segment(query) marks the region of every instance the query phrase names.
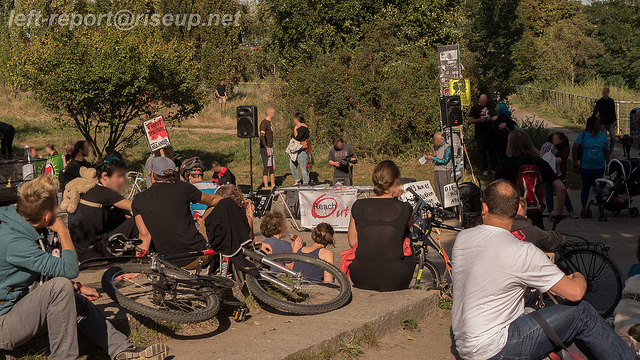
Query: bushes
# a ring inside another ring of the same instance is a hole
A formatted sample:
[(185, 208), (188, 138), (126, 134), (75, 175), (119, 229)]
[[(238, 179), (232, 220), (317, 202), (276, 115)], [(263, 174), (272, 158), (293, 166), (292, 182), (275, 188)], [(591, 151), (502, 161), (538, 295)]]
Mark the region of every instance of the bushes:
[(365, 30), (366, 37), (354, 51), (342, 50), (330, 55), (320, 56), (313, 64), (292, 70), (288, 86), (283, 88), (283, 108), (290, 113), (301, 110), (309, 120), (312, 131), (312, 137), (322, 143), (328, 144), (332, 136), (339, 133), (363, 156), (395, 155), (424, 148), (431, 143), (431, 135), (439, 129), (438, 80), (436, 52), (419, 46), (406, 46), (406, 43), (390, 35), (385, 26)]

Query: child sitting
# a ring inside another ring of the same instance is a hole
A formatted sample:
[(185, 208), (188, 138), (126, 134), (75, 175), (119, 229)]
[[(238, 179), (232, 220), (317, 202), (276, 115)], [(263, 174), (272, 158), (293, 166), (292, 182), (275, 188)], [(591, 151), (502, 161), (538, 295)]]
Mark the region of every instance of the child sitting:
[(260, 230), (262, 234), (266, 239), (261, 242), (270, 245), (274, 253), (295, 253), (303, 247), (302, 237), (296, 237), (293, 243), (287, 241), (288, 237), (288, 228), (285, 216), (280, 212), (269, 212), (264, 217), (260, 225)]
[[(303, 247), (296, 252), (299, 254), (303, 254), (319, 258), (332, 264), (334, 260), (334, 253), (330, 250), (325, 248), (330, 245), (334, 247), (334, 241), (333, 237), (334, 233), (332, 226), (326, 223), (319, 223), (313, 230), (311, 236), (313, 243), (312, 245)], [(293, 268), (294, 271), (301, 272), (306, 281), (323, 281), (329, 283), (333, 283), (333, 276), (326, 272), (325, 272), (318, 268), (305, 263), (295, 262)]]

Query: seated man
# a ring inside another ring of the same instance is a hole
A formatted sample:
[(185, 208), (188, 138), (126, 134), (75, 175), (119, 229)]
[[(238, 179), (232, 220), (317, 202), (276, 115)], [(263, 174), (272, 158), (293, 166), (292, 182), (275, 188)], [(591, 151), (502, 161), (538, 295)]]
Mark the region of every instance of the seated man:
[(452, 327), (458, 352), (463, 359), (496, 359), (519, 358), (536, 359), (554, 351), (554, 345), (531, 315), (524, 315), (523, 295), (527, 287), (535, 288), (542, 292), (549, 291), (570, 301), (579, 302), (575, 305), (554, 305), (538, 311), (565, 344), (580, 339), (596, 359), (639, 359), (636, 354), (598, 314), (590, 304), (581, 300), (586, 291), (586, 280), (579, 272), (567, 276), (551, 262), (547, 256), (532, 244), (518, 240), (510, 233), (519, 205), (519, 193), (515, 186), (504, 180), (496, 180), (485, 189), (482, 216), (485, 224), (459, 232), (452, 253), (453, 289)]
[(514, 220), (511, 231), (514, 236), (520, 240), (532, 243), (548, 255), (553, 259), (557, 248), (564, 243), (564, 237), (560, 232), (543, 230), (533, 224), (531, 220), (526, 217), (527, 204), (525, 199), (521, 196), (518, 212)]
[(236, 179), (234, 175), (228, 168), (223, 166), (219, 162), (215, 161), (212, 164), (212, 171), (214, 172), (212, 178), (212, 182), (216, 184), (221, 186), (230, 184), (231, 185), (236, 185)]
[(137, 229), (133, 218), (129, 217), (132, 202), (121, 195), (126, 167), (124, 162), (116, 157), (109, 157), (96, 163), (96, 169), (97, 185), (92, 188), (81, 196), (75, 212), (69, 214), (68, 224), (72, 239), (76, 248), (79, 260), (83, 261), (88, 259), (106, 257), (111, 256), (107, 249), (108, 238), (113, 234), (121, 233), (130, 238), (137, 237)]
[[(111, 359), (164, 359), (167, 355), (167, 347), (158, 343), (145, 349), (135, 349), (125, 335), (117, 331), (89, 301), (100, 297), (96, 290), (79, 284), (73, 285), (69, 279), (77, 277), (79, 273), (77, 257), (69, 232), (62, 221), (56, 217), (56, 201), (58, 181), (47, 174), (19, 186), (17, 206), (10, 205), (0, 208), (0, 281), (0, 351), (10, 351), (47, 329), (51, 352), (50, 359), (77, 359), (79, 355), (77, 335), (79, 330), (97, 345), (107, 351)], [(38, 231), (48, 229), (57, 233), (61, 243), (61, 257), (55, 257), (43, 251), (37, 244)], [(29, 292), (29, 287), (42, 275), (53, 278)]]
[[(208, 206), (215, 206), (221, 198), (216, 195), (203, 193), (194, 186), (185, 182), (176, 182), (174, 172), (175, 164), (171, 159), (164, 157), (154, 157), (146, 169), (152, 181), (152, 186), (135, 197), (132, 205), (132, 209), (139, 232), (139, 238), (144, 242), (139, 246), (146, 251), (152, 248), (161, 255), (174, 255), (206, 249), (208, 244), (198, 230), (191, 214), (190, 203), (199, 203)], [(191, 262), (187, 260), (185, 264)]]
[[(219, 186), (211, 182), (207, 182), (203, 180), (204, 167), (199, 157), (195, 156), (184, 161), (180, 169), (181, 177), (204, 193), (209, 194), (215, 194), (216, 190)], [(201, 218), (207, 208), (206, 205), (198, 203), (191, 203), (191, 209), (194, 219), (198, 219)]]

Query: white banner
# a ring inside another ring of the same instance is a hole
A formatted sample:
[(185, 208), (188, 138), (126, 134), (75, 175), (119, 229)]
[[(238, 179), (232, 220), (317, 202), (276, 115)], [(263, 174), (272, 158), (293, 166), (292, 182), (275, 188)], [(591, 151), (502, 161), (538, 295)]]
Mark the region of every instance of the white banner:
[(167, 147), (171, 145), (165, 123), (164, 122), (162, 116), (159, 116), (152, 119), (143, 122), (144, 129), (146, 138), (151, 152)]
[(417, 202), (413, 200), (413, 195), (407, 189), (411, 189), (419, 196), (428, 204), (432, 206), (436, 206), (439, 202), (435, 193), (429, 181), (422, 181), (409, 183), (402, 185), (402, 189), (405, 191), (400, 200), (410, 203), (414, 208)]
[(457, 184), (453, 183), (444, 186), (444, 208), (452, 207), (454, 206), (458, 206), (460, 202), (459, 199), (459, 195), (458, 188)]
[(311, 190), (307, 191), (303, 190), (299, 191), (300, 208), (301, 223), (302, 227), (310, 229), (323, 222), (332, 225), (335, 231), (347, 231), (349, 224), (352, 205), (357, 199), (358, 189), (328, 189), (324, 191)]

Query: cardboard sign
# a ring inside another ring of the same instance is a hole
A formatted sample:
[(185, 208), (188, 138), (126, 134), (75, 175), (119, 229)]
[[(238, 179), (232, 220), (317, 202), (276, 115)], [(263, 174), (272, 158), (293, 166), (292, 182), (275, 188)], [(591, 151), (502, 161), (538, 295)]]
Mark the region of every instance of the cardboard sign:
[(162, 116), (157, 117), (143, 122), (144, 132), (151, 152), (165, 148), (171, 145), (165, 123), (164, 122)]
[(349, 226), (351, 210), (353, 204), (357, 199), (358, 189), (329, 189), (325, 191), (308, 191), (300, 190), (299, 195), (301, 223), (302, 227), (310, 229), (323, 222), (332, 225), (335, 231), (347, 231)]
[(457, 184), (453, 183), (444, 186), (444, 207), (446, 208), (456, 206), (458, 206), (460, 202), (459, 197), (458, 187)]
[(410, 188), (428, 204), (432, 206), (436, 206), (439, 202), (435, 193), (429, 181), (420, 181), (402, 185), (402, 189), (406, 191), (404, 193), (400, 198), (400, 200), (410, 203), (414, 207), (416, 206), (416, 202), (413, 197), (411, 193), (406, 190)]
[(449, 87), (450, 93), (448, 94), (452, 96), (456, 95), (460, 96), (462, 106), (470, 106), (471, 104), (470, 79), (449, 79)]

